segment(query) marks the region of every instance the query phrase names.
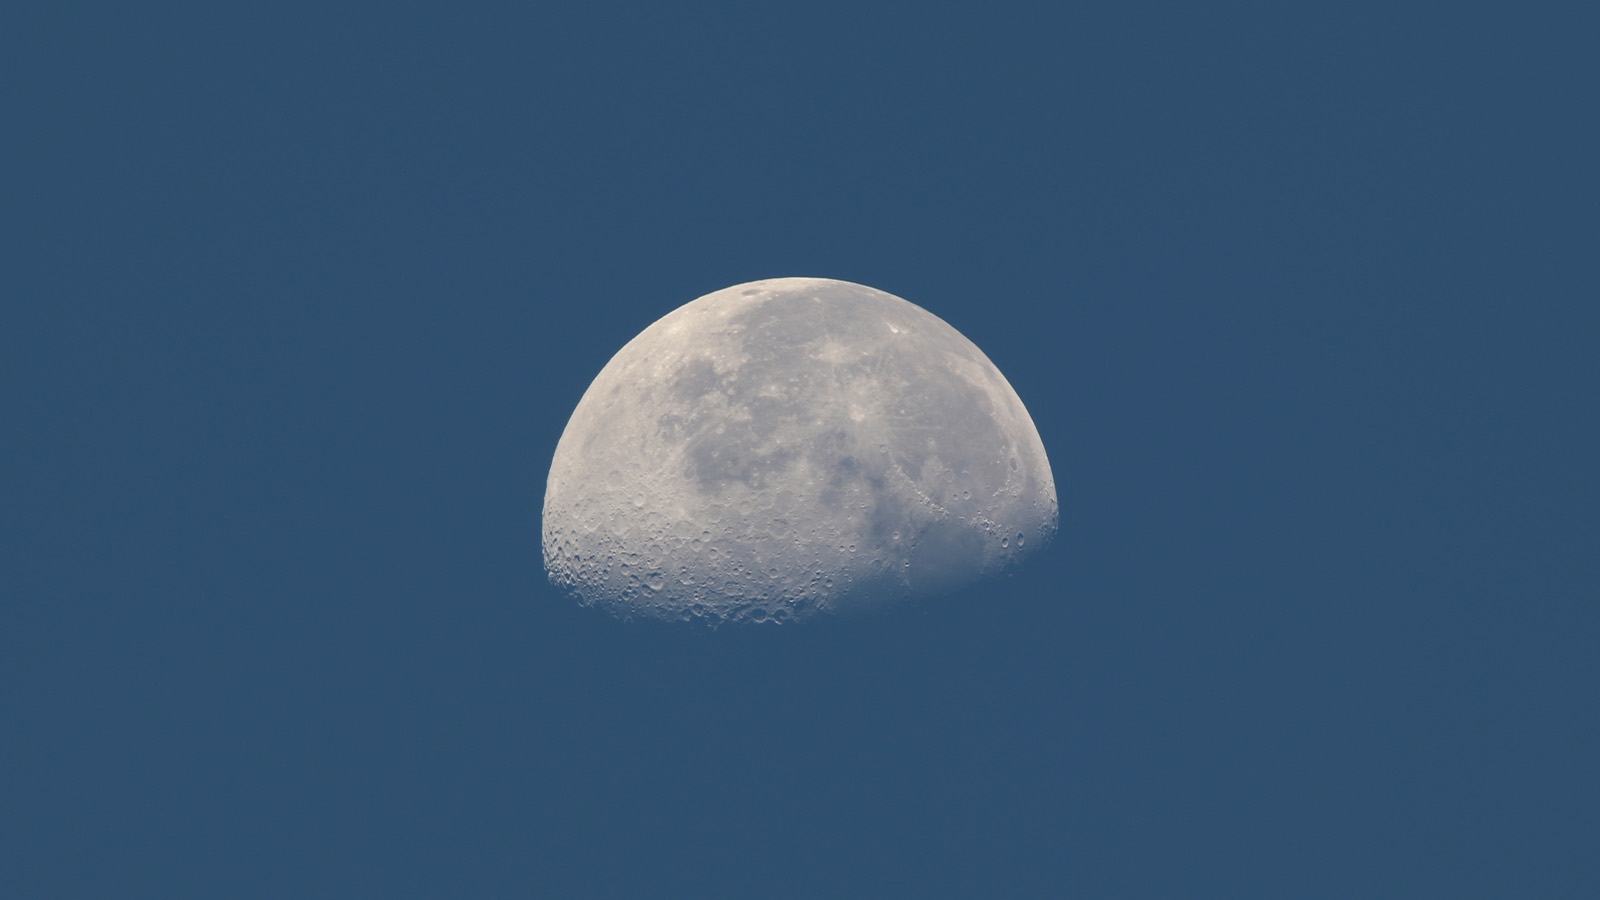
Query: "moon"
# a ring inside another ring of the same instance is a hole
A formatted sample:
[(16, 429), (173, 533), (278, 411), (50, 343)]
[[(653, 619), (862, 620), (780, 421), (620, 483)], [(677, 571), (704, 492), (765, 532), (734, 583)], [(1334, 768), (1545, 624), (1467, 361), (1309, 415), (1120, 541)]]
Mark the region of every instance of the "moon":
[(849, 282), (818, 278), (779, 278), (736, 285), (695, 299), (650, 325), (609, 360), (578, 403), (554, 452), (543, 507), (543, 557), (550, 581), (586, 604), (622, 617), (759, 623), (802, 620), (820, 613), (862, 610), (954, 590), (1010, 567), (1048, 542), (1058, 529), (1058, 507), (1052, 473), (1036, 427), (1014, 389), (978, 347), (934, 314), (889, 293)]

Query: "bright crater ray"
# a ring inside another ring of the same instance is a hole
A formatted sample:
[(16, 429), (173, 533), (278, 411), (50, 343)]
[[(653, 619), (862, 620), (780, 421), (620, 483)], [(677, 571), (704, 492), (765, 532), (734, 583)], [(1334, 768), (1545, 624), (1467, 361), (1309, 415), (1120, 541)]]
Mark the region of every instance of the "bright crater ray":
[(584, 602), (623, 617), (781, 622), (952, 590), (1007, 567), (1046, 543), (1057, 529), (1057, 503), (1051, 470), (1035, 426), (1010, 384), (980, 350), (943, 320), (903, 299), (862, 285), (828, 279), (782, 278), (738, 285), (697, 298), (651, 325), (614, 355), (580, 400), (555, 451), (544, 502), (543, 553), (550, 580)]

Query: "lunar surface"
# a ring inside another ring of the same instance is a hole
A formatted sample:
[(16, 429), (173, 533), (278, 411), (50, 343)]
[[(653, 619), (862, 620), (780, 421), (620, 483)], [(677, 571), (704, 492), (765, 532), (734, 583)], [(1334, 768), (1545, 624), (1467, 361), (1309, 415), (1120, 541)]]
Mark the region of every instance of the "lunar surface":
[(559, 441), (549, 475), (543, 513), (543, 554), (550, 580), (582, 601), (624, 618), (756, 622), (791, 621), (945, 592), (1005, 569), (1049, 541), (1057, 529), (1058, 508), (1051, 470), (1037, 430), (1015, 391), (981, 350), (943, 320), (904, 299), (855, 283), (815, 278), (782, 278), (736, 285), (693, 300), (651, 325), (616, 353), (584, 394)]

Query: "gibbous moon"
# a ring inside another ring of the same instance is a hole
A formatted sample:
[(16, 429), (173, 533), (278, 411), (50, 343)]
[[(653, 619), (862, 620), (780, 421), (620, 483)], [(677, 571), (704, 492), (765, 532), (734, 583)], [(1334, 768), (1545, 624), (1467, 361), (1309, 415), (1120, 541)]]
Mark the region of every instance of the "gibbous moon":
[(557, 444), (543, 508), (543, 555), (550, 580), (580, 600), (624, 618), (782, 623), (949, 591), (1006, 568), (1049, 541), (1057, 529), (1058, 507), (1052, 474), (1039, 434), (1017, 394), (988, 357), (949, 324), (911, 302), (863, 285), (829, 279), (783, 278), (736, 285), (693, 300), (648, 327), (613, 356), (585, 393)]

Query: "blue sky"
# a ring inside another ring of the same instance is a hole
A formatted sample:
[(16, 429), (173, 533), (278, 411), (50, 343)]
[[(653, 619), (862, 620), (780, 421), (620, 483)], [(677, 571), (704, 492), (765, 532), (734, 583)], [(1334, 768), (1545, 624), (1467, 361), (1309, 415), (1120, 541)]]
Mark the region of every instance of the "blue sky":
[[(0, 880), (17, 896), (869, 896), (1587, 896), (1595, 884), (1600, 479), (1596, 478), (1596, 15), (1581, 6), (1110, 4), (963, 6), (677, 4), (100, 8), (54, 4), (0, 14), (6, 165), (0, 227)], [(1011, 578), (880, 619), (761, 631), (623, 626), (548, 587), (538, 556), (542, 484), (567, 415), (611, 353), (653, 320), (698, 295), (742, 281), (790, 274), (846, 278), (909, 298), (964, 332), (1005, 372), (1040, 428), (1061, 496), (1062, 534)]]

